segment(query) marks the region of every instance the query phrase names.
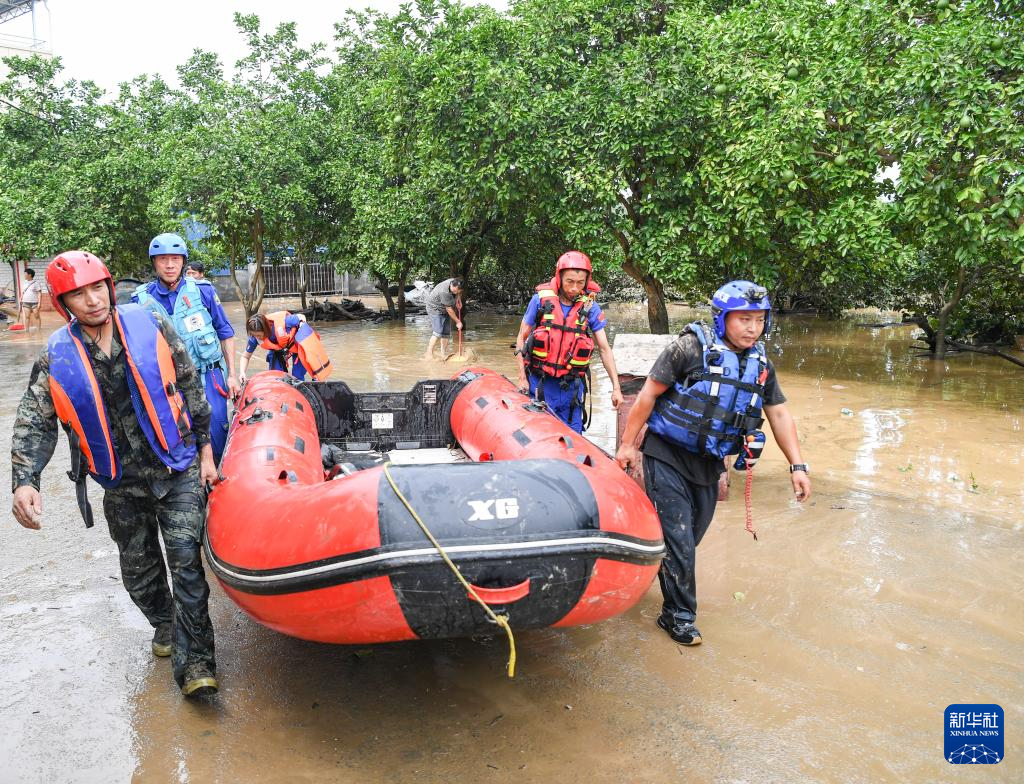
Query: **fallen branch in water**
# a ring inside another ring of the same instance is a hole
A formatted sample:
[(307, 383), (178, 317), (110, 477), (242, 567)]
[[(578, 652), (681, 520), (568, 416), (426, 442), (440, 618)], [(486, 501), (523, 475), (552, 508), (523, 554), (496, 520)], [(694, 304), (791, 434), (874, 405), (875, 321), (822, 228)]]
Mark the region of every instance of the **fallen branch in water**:
[[(1024, 361), (993, 346), (989, 345), (974, 345), (962, 343), (947, 337), (946, 345), (953, 349), (954, 354), (963, 351), (1000, 357), (1012, 363), (1024, 368)], [(928, 350), (915, 354), (916, 358), (930, 357), (934, 358), (934, 354), (928, 345)]]
[(975, 346), (958, 342), (947, 338), (947, 344), (952, 346), (956, 349), (962, 351), (968, 351), (976, 353), (998, 356), (1023, 368), (1024, 368), (1024, 361), (993, 346), (989, 345), (983, 345)]

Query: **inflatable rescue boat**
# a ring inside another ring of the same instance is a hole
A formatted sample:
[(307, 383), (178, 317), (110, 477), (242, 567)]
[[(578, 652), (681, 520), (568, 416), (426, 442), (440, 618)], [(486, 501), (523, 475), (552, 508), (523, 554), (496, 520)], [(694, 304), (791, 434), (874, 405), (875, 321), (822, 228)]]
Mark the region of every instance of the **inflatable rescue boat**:
[[(626, 611), (648, 590), (665, 551), (656, 511), (640, 487), (609, 457), (491, 370), (469, 369), (452, 379), (421, 381), (408, 393), (354, 393), (343, 381), (301, 382), (275, 371), (253, 376), (244, 389), (220, 466), (222, 482), (211, 492), (204, 545), (209, 565), (231, 599), (256, 621), (289, 636), (331, 643), (368, 643), (493, 633), (496, 626), (444, 561), (442, 549), (482, 599), (514, 629), (594, 623)], [(414, 518), (413, 511), (439, 542), (436, 548)]]

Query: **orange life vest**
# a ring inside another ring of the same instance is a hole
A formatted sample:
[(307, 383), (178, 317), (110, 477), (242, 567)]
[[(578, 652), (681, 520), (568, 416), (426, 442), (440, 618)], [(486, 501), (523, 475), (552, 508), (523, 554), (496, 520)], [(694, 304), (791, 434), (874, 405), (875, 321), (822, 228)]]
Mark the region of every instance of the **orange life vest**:
[(600, 291), (600, 286), (589, 280), (585, 292), (577, 298), (568, 314), (564, 314), (558, 294), (558, 277), (536, 287), (540, 302), (538, 313), (538, 322), (534, 328), (527, 346), (527, 359), (531, 369), (555, 378), (560, 378), (570, 374), (584, 375), (594, 351), (594, 341), (589, 328), (589, 317), (595, 294)]
[[(155, 454), (170, 470), (183, 471), (193, 462), (197, 450), (191, 431), (191, 419), (182, 394), (177, 388), (176, 372), (170, 348), (150, 312), (138, 305), (123, 305), (113, 309), (112, 320), (118, 332), (129, 370), (127, 380), (137, 419)], [(47, 342), (50, 367), (49, 385), (56, 415), (86, 459), (88, 471), (104, 488), (116, 487), (121, 481), (121, 463), (113, 442), (109, 418), (89, 356), (77, 321), (72, 321), (68, 326), (54, 333)]]
[(268, 333), (259, 343), (263, 348), (273, 351), (285, 351), (295, 354), (314, 381), (324, 381), (331, 375), (333, 368), (317, 333), (306, 322), (301, 321), (298, 327), (288, 331), (285, 325), (285, 319), (289, 315), (288, 311), (279, 311), (267, 315), (268, 321), (272, 324), (274, 335), (273, 340)]

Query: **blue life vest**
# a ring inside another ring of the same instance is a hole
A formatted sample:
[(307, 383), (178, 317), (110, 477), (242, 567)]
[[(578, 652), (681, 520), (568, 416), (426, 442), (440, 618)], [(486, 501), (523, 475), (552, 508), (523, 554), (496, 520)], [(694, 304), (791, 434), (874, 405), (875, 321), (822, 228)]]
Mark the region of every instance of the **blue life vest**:
[(759, 429), (763, 423), (762, 413), (764, 385), (767, 375), (767, 359), (761, 341), (744, 353), (742, 359), (736, 353), (717, 340), (706, 324), (697, 321), (683, 329), (694, 333), (701, 343), (703, 354), (703, 371), (698, 375), (677, 382), (658, 398), (648, 422), (649, 429), (674, 444), (694, 453), (720, 458), (739, 452), (744, 436), (750, 431)]
[(151, 288), (160, 284), (157, 280), (136, 289), (135, 294), (138, 304), (170, 319), (179, 335), (182, 339), (197, 369), (202, 373), (211, 367), (222, 364), (223, 356), (220, 340), (212, 323), (212, 316), (203, 303), (199, 285), (213, 286), (207, 281), (198, 282), (190, 277), (184, 277), (179, 284), (173, 313), (169, 313), (159, 300), (151, 292)]
[[(176, 372), (170, 348), (151, 313), (138, 305), (122, 305), (112, 310), (113, 323), (119, 334), (128, 368), (127, 381), (136, 417), (153, 451), (169, 470), (184, 471), (194, 462), (197, 450), (191, 431), (191, 419), (182, 395), (176, 385)], [(73, 449), (77, 446), (86, 458), (89, 473), (104, 488), (114, 488), (121, 482), (121, 465), (113, 441), (113, 433), (97, 379), (77, 321), (72, 321), (68, 326), (52, 334), (48, 342), (51, 394), (57, 416), (67, 430)]]

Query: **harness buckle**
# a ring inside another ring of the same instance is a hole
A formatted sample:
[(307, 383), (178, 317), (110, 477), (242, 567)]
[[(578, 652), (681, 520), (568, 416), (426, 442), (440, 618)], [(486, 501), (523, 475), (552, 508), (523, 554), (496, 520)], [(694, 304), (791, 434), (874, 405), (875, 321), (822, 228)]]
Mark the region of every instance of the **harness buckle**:
[(734, 412), (728, 424), (744, 432), (747, 432), (759, 429), (764, 424), (764, 419), (759, 417), (755, 417), (739, 412)]

